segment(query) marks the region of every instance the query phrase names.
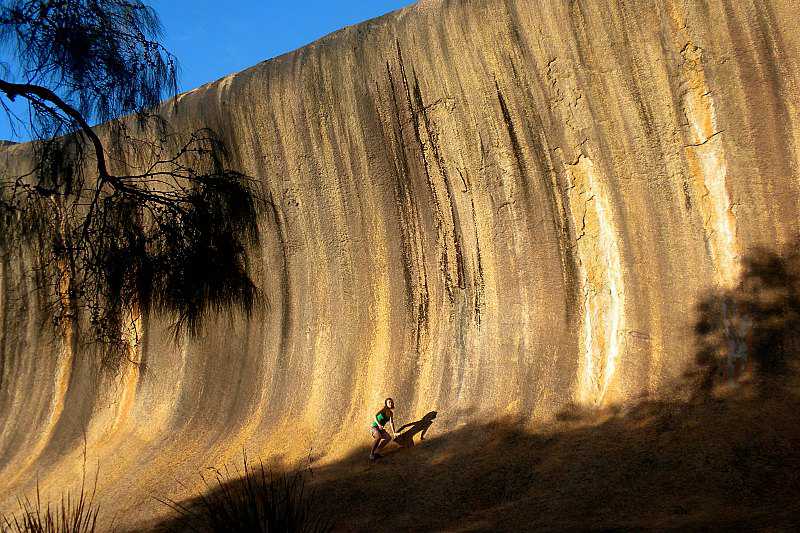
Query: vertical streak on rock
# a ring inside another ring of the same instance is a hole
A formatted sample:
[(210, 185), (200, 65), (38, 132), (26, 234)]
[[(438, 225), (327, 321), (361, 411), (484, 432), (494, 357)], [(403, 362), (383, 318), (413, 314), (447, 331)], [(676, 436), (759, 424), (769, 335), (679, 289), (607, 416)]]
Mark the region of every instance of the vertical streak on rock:
[(582, 299), (582, 331), (579, 345), (581, 356), (579, 367), (577, 399), (581, 404), (598, 405), (602, 403), (612, 383), (621, 349), (621, 341), (624, 324), (624, 288), (616, 230), (606, 187), (590, 158), (581, 155), (573, 165), (567, 165), (570, 207), (576, 227), (576, 243)]
[[(288, 249), (288, 232), (286, 219), (273, 194), (270, 191), (269, 202), (273, 224), (275, 229), (274, 236), (279, 252), (277, 256), (280, 260), (280, 290), (279, 295), (281, 303), (279, 340), (275, 349), (277, 359), (276, 364), (272, 367), (270, 385), (267, 390), (268, 398), (262, 412), (280, 412), (284, 409), (285, 403), (284, 387), (288, 380), (289, 368), (292, 363), (293, 350), (289, 348), (291, 341), (291, 334), (293, 327), (293, 289), (291, 283), (290, 265)], [(274, 340), (265, 338), (263, 350), (265, 354), (270, 352), (267, 344), (273, 344)]]
[(481, 316), (482, 310), (485, 305), (485, 283), (481, 252), (480, 238), (473, 192), (469, 190), (469, 194), (473, 226), (475, 247), (474, 286), (474, 294), (473, 303), (475, 327), (480, 331), (481, 325)]
[(127, 332), (128, 343), (127, 354), (127, 361), (122, 362), (123, 367), (120, 382), (120, 390), (117, 394), (118, 398), (116, 410), (108, 431), (109, 438), (120, 429), (126, 420), (134, 404), (139, 378), (139, 373), (141, 337), (143, 335), (142, 320), (140, 316), (132, 320)]
[[(495, 77), (494, 82), (497, 98), (511, 149), (509, 156), (516, 172), (516, 178), (514, 182), (514, 188), (509, 196), (509, 205), (514, 224), (524, 227), (523, 235), (530, 231), (528, 218), (533, 209), (532, 192), (530, 188), (530, 173), (524, 156), (522, 144), (510, 112), (507, 101), (501, 90), (498, 82)], [(515, 236), (512, 239), (512, 245), (514, 250), (512, 267), (515, 271), (519, 269), (516, 258), (524, 259), (525, 255), (525, 243)], [(530, 313), (525, 309), (520, 318), (517, 357), (519, 357), (519, 347), (524, 341), (519, 340), (530, 330)], [(517, 217), (514, 204), (515, 200), (516, 186), (519, 182), (524, 204), (521, 210), (521, 216)], [(518, 276), (517, 285), (520, 295), (520, 301), (526, 303), (530, 301), (528, 287)], [(516, 388), (520, 387), (517, 377)], [(518, 391), (516, 395), (518, 399), (521, 395)]]
[[(418, 132), (420, 127), (424, 126), (425, 139), (419, 133), (423, 157), (428, 167), (428, 159), (425, 154), (427, 150), (431, 151), (438, 172), (438, 176), (445, 185), (445, 192), (446, 208), (449, 212), (450, 216), (448, 232), (452, 246), (455, 259), (455, 271), (456, 282), (453, 284), (453, 277), (449, 267), (450, 262), (447, 258), (450, 253), (451, 245), (443, 234), (444, 243), (442, 263), (449, 297), (453, 301), (453, 293), (456, 288), (463, 290), (465, 286), (465, 280), (460, 219), (444, 157), (439, 144), (439, 135), (435, 130), (434, 124), (428, 114), (415, 72), (413, 92), (414, 101), (417, 108)], [(438, 198), (433, 181), (428, 179), (434, 198)], [(431, 169), (427, 168), (429, 178)]]
[[(43, 426), (38, 432), (35, 443), (28, 452), (26, 457), (14, 465), (14, 474), (4, 477), (3, 482), (9, 487), (35, 463), (51, 440), (65, 407), (65, 401), (72, 373), (76, 345), (76, 325), (72, 317), (68, 317), (61, 341), (61, 349), (58, 358), (53, 394)], [(61, 298), (68, 298), (67, 288), (69, 276), (65, 275), (61, 284)], [(27, 339), (29, 346), (38, 346), (34, 339)], [(29, 315), (28, 320), (34, 318)], [(30, 328), (27, 335), (31, 334)]]
[(725, 155), (711, 91), (707, 87), (701, 63), (701, 50), (689, 42), (681, 53), (684, 59), (683, 69), (689, 86), (683, 100), (684, 112), (689, 124), (689, 143), (685, 148), (696, 196), (700, 198), (699, 207), (703, 216), (704, 228), (717, 273), (717, 282), (724, 286), (731, 285), (737, 277), (736, 222), (731, 209), (731, 202), (727, 189), (727, 169)]
[(184, 384), (186, 380), (187, 366), (189, 355), (188, 340), (184, 338), (179, 341), (180, 349), (177, 350), (179, 358), (169, 370), (169, 387), (165, 390), (161, 390), (157, 392), (160, 402), (147, 402), (146, 406), (148, 423), (137, 425), (137, 433), (140, 438), (147, 439), (155, 439), (163, 432), (165, 427), (170, 427), (170, 420), (174, 415), (184, 388)]
[(726, 158), (712, 92), (707, 85), (705, 72), (703, 68), (703, 50), (689, 41), (683, 14), (674, 5), (670, 5), (670, 15), (675, 31), (685, 39), (681, 52), (681, 74), (685, 88), (681, 104), (687, 122), (684, 149), (690, 175), (691, 194), (702, 218), (707, 250), (714, 264), (716, 283), (722, 286), (728, 286), (734, 283), (738, 275), (738, 249), (736, 233), (736, 222), (732, 209), (732, 204), (727, 188), (727, 167)]
[[(6, 278), (8, 269), (7, 264), (8, 261), (4, 254), (0, 259), (0, 392), (4, 391), (3, 385), (6, 371), (6, 351), (7, 337), (9, 330), (7, 323), (7, 309), (9, 302), (7, 283), (8, 283)], [(0, 396), (0, 402), (2, 402), (2, 396)]]
[[(437, 246), (441, 253), (438, 260), (440, 273), (443, 279), (448, 301), (452, 306), (455, 302), (455, 287), (460, 285), (463, 269), (459, 269), (461, 265), (460, 243), (456, 231), (457, 220), (453, 220), (453, 240), (455, 250), (454, 254), (457, 264), (457, 280), (454, 284), (450, 264), (450, 246), (445, 225), (448, 225), (442, 200), (434, 179), (437, 169), (443, 174), (439, 176), (446, 184), (448, 179), (444, 172), (430, 128), (430, 124), (416, 77), (412, 66), (412, 75), (414, 79), (413, 88), (407, 73), (399, 40), (396, 40), (397, 57), (405, 99), (405, 105), (409, 115), (417, 146), (423, 165), (423, 169), (434, 210), (434, 219), (437, 235)], [(452, 199), (447, 191), (446, 198), (452, 207)]]
[(455, 192), (445, 156), (448, 143), (442, 141), (442, 129), (430, 115), (430, 111), (443, 101), (425, 103), (416, 74), (413, 70), (412, 96), (416, 112), (418, 138), (432, 196), (437, 204), (437, 211), (441, 217), (439, 240), (441, 250), (439, 263), (440, 275), (443, 279), (450, 308), (448, 325), (453, 328), (452, 343), (449, 347), (437, 346), (438, 355), (433, 362), (434, 371), (424, 369), (424, 375), (438, 376), (439, 397), (444, 401), (448, 398), (459, 398), (464, 382), (466, 357), (467, 331), (465, 307), (469, 306), (467, 290), (461, 217)]
[(369, 349), (368, 370), (367, 375), (368, 381), (367, 386), (369, 399), (379, 397), (381, 393), (380, 387), (383, 381), (383, 374), (386, 364), (386, 356), (390, 353), (391, 341), (391, 334), (389, 330), (390, 320), (390, 285), (387, 279), (388, 265), (384, 254), (375, 254), (375, 268), (376, 272), (373, 285), (374, 302), (372, 310), (374, 325), (374, 331)]
[(127, 340), (125, 359), (121, 361), (119, 374), (115, 378), (115, 382), (108, 393), (112, 401), (102, 414), (93, 416), (86, 432), (91, 455), (102, 455), (105, 449), (118, 443), (118, 437), (134, 407), (140, 374), (141, 351), (142, 319), (139, 317), (131, 320), (128, 326), (122, 330)]
[(568, 197), (560, 181), (545, 134), (541, 132), (541, 143), (544, 148), (543, 152), (547, 169), (554, 213), (553, 218), (555, 229), (557, 233), (561, 264), (561, 272), (565, 294), (567, 299), (566, 312), (568, 322), (573, 323), (578, 312), (576, 307), (580, 296), (574, 289), (577, 272), (577, 262), (574, 248), (571, 241), (569, 225), (570, 216), (567, 211)]
[[(389, 143), (392, 147), (395, 168), (394, 177), (394, 190), (395, 202), (398, 208), (398, 224), (401, 235), (402, 259), (405, 286), (410, 314), (415, 320), (414, 335), (415, 371), (407, 378), (416, 382), (419, 376), (419, 368), (424, 365), (424, 358), (428, 341), (430, 295), (423, 237), (421, 214), (415, 202), (411, 171), (409, 163), (414, 157), (409, 155), (404, 140), (403, 128), (405, 118), (397, 98), (398, 90), (388, 61), (386, 66), (391, 96), (391, 108), (393, 115), (390, 121)], [(410, 94), (407, 89), (407, 79), (402, 84), (410, 106)], [(412, 124), (417, 128), (416, 118), (412, 116)], [(438, 232), (440, 218), (435, 219)], [(418, 130), (414, 132), (418, 139)]]
[[(14, 358), (7, 353), (11, 351), (13, 341), (9, 341), (8, 336), (14, 330), (9, 327), (9, 308), (11, 304), (11, 300), (9, 284), (13, 269), (5, 254), (0, 257), (0, 327), (3, 331), (0, 331), (0, 406), (3, 410), (4, 418), (10, 418), (13, 412), (14, 396), (13, 378)], [(5, 445), (11, 430), (11, 424), (5, 423), (0, 428), (0, 461), (4, 461), (4, 467), (0, 469), (0, 476), (9, 463), (5, 459), (14, 453), (14, 449)]]

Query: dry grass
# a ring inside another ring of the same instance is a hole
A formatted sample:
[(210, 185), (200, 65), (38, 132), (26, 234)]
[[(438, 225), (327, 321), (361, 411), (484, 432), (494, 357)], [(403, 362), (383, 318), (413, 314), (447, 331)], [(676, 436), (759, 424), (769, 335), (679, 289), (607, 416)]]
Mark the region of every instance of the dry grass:
[[(333, 522), (337, 531), (446, 531), (685, 530), (795, 530), (800, 524), (800, 387), (788, 385), (782, 394), (760, 396), (757, 384), (747, 383), (722, 391), (726, 397), (712, 396), (686, 401), (648, 401), (605, 412), (574, 412), (532, 432), (513, 420), (495, 421), (452, 429), (434, 424), (426, 441), (409, 448), (387, 447), (385, 457), (377, 462), (368, 462), (368, 443), (341, 462), (316, 469), (308, 485), (316, 491), (314, 510)], [(230, 501), (229, 491), (242, 481), (222, 480), (203, 501)], [(189, 530), (186, 520), (172, 521), (171, 530)]]
[(58, 504), (42, 501), (40, 491), (37, 483), (36, 495), (33, 501), (26, 497), (19, 499), (19, 514), (12, 516), (0, 516), (0, 532), (5, 533), (93, 533), (96, 529), (97, 519), (99, 508), (95, 503), (95, 496), (96, 480), (90, 493), (87, 489), (84, 476), (79, 493), (75, 499), (69, 492), (62, 496)]
[(205, 491), (189, 502), (176, 502), (170, 499), (160, 500), (175, 511), (178, 517), (158, 528), (163, 531), (194, 531), (220, 533), (225, 532), (248, 532), (261, 533), (292, 532), (323, 533), (331, 530), (330, 521), (318, 512), (315, 506), (313, 490), (308, 492), (303, 472), (289, 474), (273, 474), (260, 463), (254, 467), (244, 457), (243, 472), (227, 466), (222, 470), (216, 470), (211, 480), (203, 476)]

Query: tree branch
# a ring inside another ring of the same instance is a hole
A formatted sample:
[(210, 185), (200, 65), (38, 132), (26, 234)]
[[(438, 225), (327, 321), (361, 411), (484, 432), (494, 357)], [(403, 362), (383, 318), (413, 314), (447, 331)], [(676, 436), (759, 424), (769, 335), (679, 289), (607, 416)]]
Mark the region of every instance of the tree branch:
[(50, 89), (34, 84), (16, 84), (0, 79), (0, 91), (4, 92), (10, 100), (14, 100), (18, 95), (30, 101), (35, 102), (35, 97), (51, 103), (57, 107), (79, 126), (82, 133), (86, 135), (92, 143), (96, 154), (99, 183), (111, 182), (112, 187), (114, 179), (108, 172), (105, 157), (105, 151), (102, 142), (84, 118), (82, 114), (63, 100)]

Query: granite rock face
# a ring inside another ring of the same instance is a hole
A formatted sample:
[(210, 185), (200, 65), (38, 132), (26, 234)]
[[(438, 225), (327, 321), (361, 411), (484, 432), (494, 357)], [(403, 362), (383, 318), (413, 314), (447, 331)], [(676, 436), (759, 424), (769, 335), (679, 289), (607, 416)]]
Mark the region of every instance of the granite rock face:
[[(237, 459), (242, 452), (285, 460), (332, 460), (368, 443), (367, 422), (386, 396), (395, 397), (400, 422), (437, 410), (439, 428), (501, 417), (517, 417), (527, 425), (552, 416), (570, 402), (598, 407), (668, 390), (694, 361), (694, 306), (707, 290), (737, 283), (741, 258), (758, 246), (780, 249), (800, 233), (800, 177), (797, 166), (800, 137), (800, 34), (794, 28), (797, 0), (729, 0), (428, 0), (378, 19), (347, 28), (303, 48), (182, 95), (173, 123), (188, 129), (209, 126), (222, 133), (240, 170), (258, 178), (275, 205), (263, 221), (264, 243), (251, 255), (270, 308), (251, 320), (224, 316), (199, 339), (174, 343), (158, 320), (144, 322), (144, 340), (131, 351), (133, 363), (112, 377), (96, 373), (91, 359), (38, 327), (41, 316), (22, 265), (2, 260), (0, 272), (0, 507), (12, 508), (15, 494), (31, 489), (37, 476), (44, 491), (56, 491), (80, 478), (85, 439), (89, 464), (100, 463), (99, 494), (119, 523), (131, 523), (165, 511), (149, 495), (179, 497), (194, 486), (198, 469)], [(6, 162), (24, 156), (24, 145), (0, 151)]]

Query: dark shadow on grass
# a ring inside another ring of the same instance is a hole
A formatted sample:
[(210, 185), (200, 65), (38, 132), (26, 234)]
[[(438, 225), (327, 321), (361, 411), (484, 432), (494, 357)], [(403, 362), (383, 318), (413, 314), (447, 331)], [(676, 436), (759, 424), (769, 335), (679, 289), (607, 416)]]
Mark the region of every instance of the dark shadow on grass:
[(176, 514), (183, 530), (221, 532), (231, 531), (261, 533), (284, 531), (314, 533), (325, 533), (331, 530), (330, 521), (315, 508), (314, 492), (306, 489), (306, 473), (301, 471), (290, 475), (273, 473), (260, 462), (254, 465), (243, 455), (243, 469), (225, 467), (221, 470), (216, 470), (211, 478), (203, 477), (206, 490), (196, 498), (187, 502), (176, 502), (170, 499), (164, 499), (160, 502), (171, 508)]
[[(391, 444), (380, 462), (367, 461), (369, 442), (342, 461), (314, 469), (308, 484), (317, 495), (313, 507), (342, 531), (390, 531), (449, 530), (462, 531), (597, 530), (762, 530), (795, 531), (800, 529), (800, 385), (795, 367), (800, 346), (800, 249), (800, 245), (783, 254), (758, 249), (743, 259), (741, 280), (731, 289), (710, 293), (699, 306), (696, 327), (700, 370), (675, 386), (684, 400), (647, 400), (598, 412), (571, 405), (550, 424), (531, 431), (524, 420), (507, 419), (470, 425), (426, 439), (409, 450)], [(429, 429), (436, 414), (431, 412), (401, 434), (400, 444)], [(186, 531), (188, 525), (181, 516), (153, 526), (159, 531)], [(713, 388), (736, 377), (735, 394), (713, 395)], [(745, 369), (758, 379), (738, 380)], [(181, 505), (196, 505), (198, 499)]]
[[(396, 448), (377, 463), (367, 461), (368, 443), (340, 462), (315, 469), (308, 485), (316, 494), (314, 507), (343, 531), (452, 530), (476, 531), (517, 530), (766, 529), (790, 530), (800, 524), (800, 401), (795, 388), (780, 396), (743, 395), (723, 401), (709, 399), (692, 403), (643, 402), (608, 418), (558, 422), (531, 434), (514, 420), (472, 425), (427, 439), (408, 451)], [(157, 531), (187, 531), (187, 523), (179, 517), (154, 526)]]

